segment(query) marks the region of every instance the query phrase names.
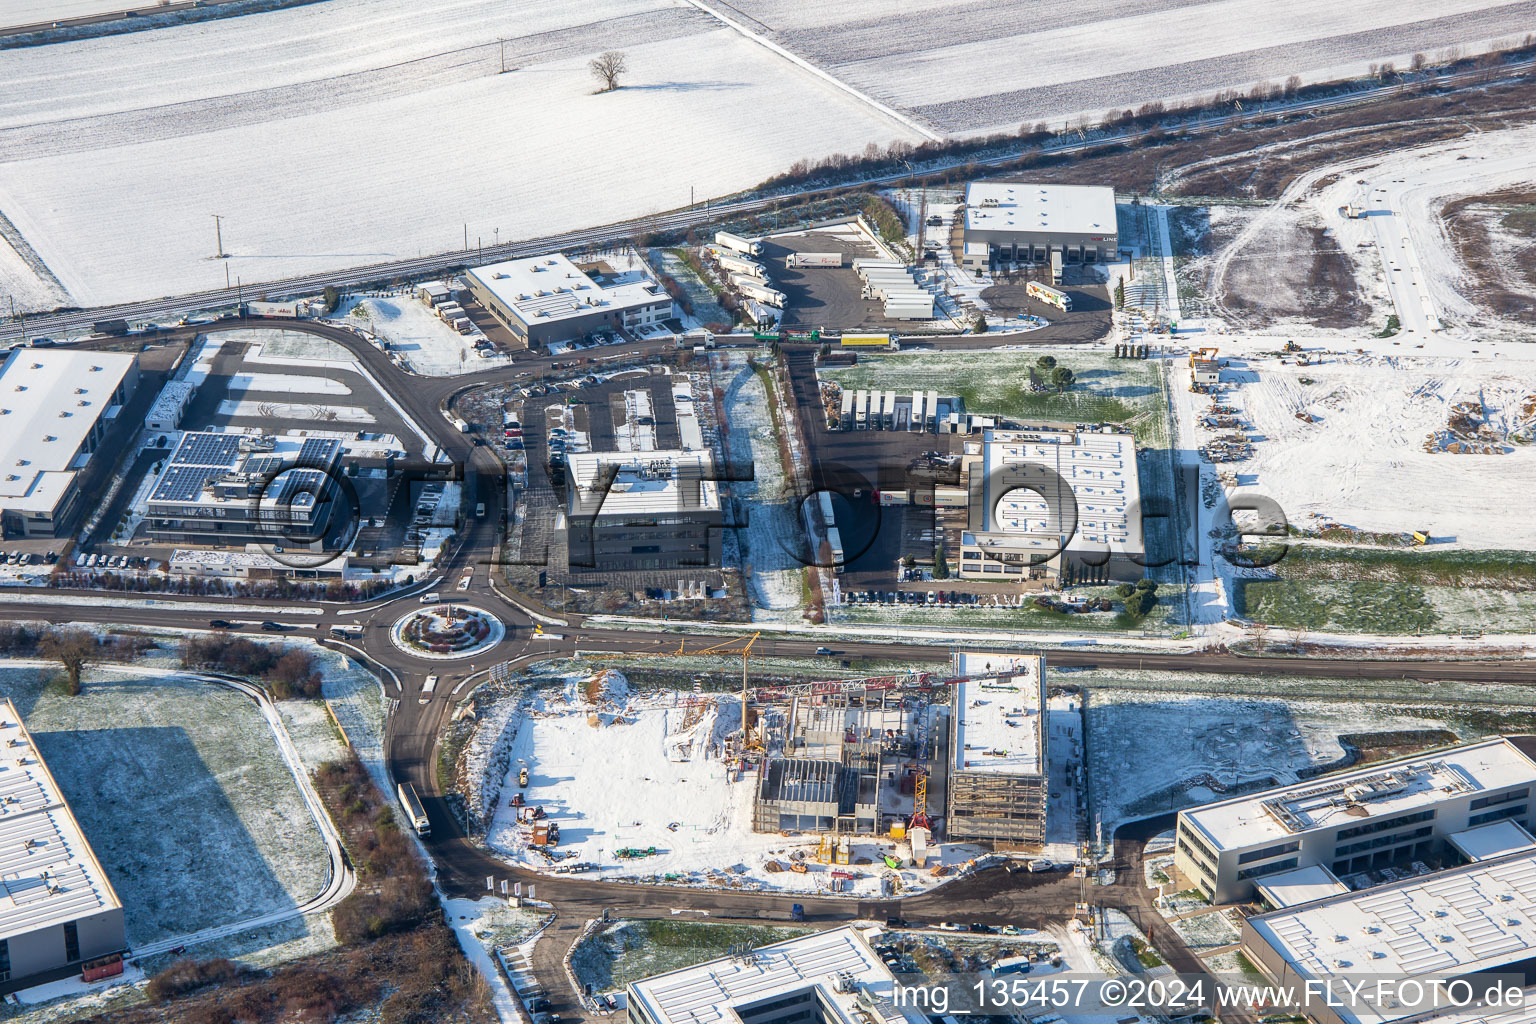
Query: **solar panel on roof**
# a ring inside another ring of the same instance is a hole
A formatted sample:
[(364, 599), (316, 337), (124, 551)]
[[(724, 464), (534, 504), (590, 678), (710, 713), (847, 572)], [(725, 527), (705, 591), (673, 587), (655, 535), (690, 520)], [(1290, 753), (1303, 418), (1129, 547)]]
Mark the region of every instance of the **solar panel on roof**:
[(182, 464), (169, 466), (152, 494), (151, 500), (162, 501), (192, 501), (198, 497), (209, 480), (220, 475), (225, 471), (224, 467)]
[(219, 434), (204, 432), (192, 432), (185, 435), (172, 458), (172, 464), (206, 466), (233, 467), (239, 457), (239, 435)]

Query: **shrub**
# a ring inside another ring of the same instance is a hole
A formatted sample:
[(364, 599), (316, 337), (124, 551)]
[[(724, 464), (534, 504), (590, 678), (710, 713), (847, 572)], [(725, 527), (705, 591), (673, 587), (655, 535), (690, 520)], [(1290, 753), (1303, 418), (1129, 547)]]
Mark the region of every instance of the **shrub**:
[(154, 1002), (162, 1002), (180, 995), (213, 985), (224, 985), (241, 977), (246, 971), (227, 959), (220, 958), (200, 962), (188, 960), (181, 960), (152, 977), (145, 990), (148, 998)]
[(1130, 596), (1136, 588), (1132, 585), (1128, 583), (1123, 583), (1116, 586), (1115, 591), (1116, 595), (1121, 598), (1125, 598)]

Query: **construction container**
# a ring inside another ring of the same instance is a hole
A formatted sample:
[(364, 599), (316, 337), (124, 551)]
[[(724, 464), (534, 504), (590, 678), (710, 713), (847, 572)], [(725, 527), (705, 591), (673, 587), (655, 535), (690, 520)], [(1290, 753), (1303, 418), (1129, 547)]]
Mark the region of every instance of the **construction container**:
[(906, 835), (906, 828), (905, 824), (899, 822), (891, 823), (889, 835), (891, 839), (896, 840), (904, 839)]

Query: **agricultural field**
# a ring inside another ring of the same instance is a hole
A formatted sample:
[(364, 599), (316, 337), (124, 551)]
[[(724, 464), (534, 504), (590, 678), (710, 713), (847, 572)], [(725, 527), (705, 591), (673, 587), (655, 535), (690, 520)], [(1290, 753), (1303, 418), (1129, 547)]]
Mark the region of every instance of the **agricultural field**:
[(1128, 6), (1101, 0), (1076, 4), (1019, 0), (981, 5), (955, 0), (925, 0), (904, 6), (900, 31), (893, 31), (888, 7), (873, 0), (827, 5), (781, 0), (736, 0), (724, 9), (770, 38), (879, 100), (913, 114), (948, 134), (973, 134), (1070, 119), (1079, 112), (1101, 113), (1170, 97), (1202, 96), (1263, 81), (1278, 85), (1294, 72), (1305, 82), (1363, 73), (1371, 63), (1459, 45), (1464, 53), (1476, 53), (1487, 40), (1523, 37), (1531, 28), (1527, 12), (1485, 0), (1329, 3), (1312, 0), (1279, 8), (1243, 0), (1182, 5), (1166, 0)]
[[(47, 670), (14, 667), (0, 670), (0, 687), (17, 705), (124, 906), (128, 942), (139, 945), (293, 908), (315, 896), (326, 883), (327, 857), (321, 836), (260, 712), (247, 698), (224, 688), (150, 671), (88, 671), (81, 695), (71, 698), (49, 685)], [(308, 919), (271, 929), (256, 944), (292, 941), (327, 925)], [(233, 942), (246, 951), (252, 946), (237, 936)]]
[[(1155, 361), (1114, 359), (1105, 353), (1076, 350), (1052, 351), (1032, 348), (1027, 351), (878, 353), (864, 356), (856, 367), (820, 369), (820, 375), (847, 388), (928, 389), (963, 398), (969, 412), (1027, 420), (1058, 420), (1081, 423), (1116, 423), (1129, 426), (1136, 434), (1138, 446), (1166, 447), (1168, 430), (1159, 366)], [(1077, 376), (1071, 390), (1031, 391), (1029, 372), (1042, 355), (1050, 355)]]
[[(0, 210), (61, 285), (71, 304), (86, 306), (225, 286), (225, 271), (250, 283), (464, 247), (564, 231), (670, 209), (749, 187), (799, 160), (923, 138), (911, 128), (691, 7), (658, 0), (606, 0), (578, 6), (487, 0), (333, 0), (260, 14), (6, 51), (7, 85), (0, 109)], [(8, 258), (0, 266), (6, 286), (33, 309), (59, 302), (40, 273)], [(631, 70), (619, 91), (598, 95), (586, 62), (608, 48), (623, 50)], [(217, 245), (211, 213), (221, 214), (227, 260), (210, 259)], [(515, 149), (452, 140), (518, 138)], [(556, 187), (579, 167), (578, 187)]]
[(1536, 621), (1536, 592), (1423, 586), (1395, 582), (1286, 580), (1240, 580), (1236, 582), (1238, 612), (1246, 618), (1277, 627), (1298, 627), (1318, 631), (1396, 634), (1467, 631), (1529, 632)]

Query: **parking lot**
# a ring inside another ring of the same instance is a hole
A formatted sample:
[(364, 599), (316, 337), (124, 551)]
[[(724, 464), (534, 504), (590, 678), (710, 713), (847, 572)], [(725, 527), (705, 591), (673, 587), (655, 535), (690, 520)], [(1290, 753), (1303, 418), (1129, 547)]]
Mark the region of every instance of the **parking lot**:
[[(802, 234), (771, 236), (764, 239), (762, 258), (775, 288), (783, 292), (786, 298), (782, 323), (787, 327), (818, 327), (828, 331), (866, 330), (880, 332), (910, 331), (926, 322), (889, 320), (882, 315), (883, 303), (862, 297), (863, 283), (850, 265), (855, 258), (880, 258), (880, 254), (868, 242), (856, 241), (842, 233), (811, 231)], [(842, 268), (789, 268), (786, 260), (792, 252), (840, 252), (846, 256)]]

